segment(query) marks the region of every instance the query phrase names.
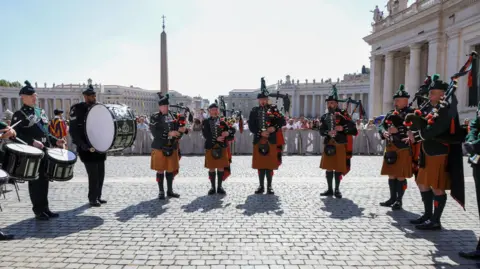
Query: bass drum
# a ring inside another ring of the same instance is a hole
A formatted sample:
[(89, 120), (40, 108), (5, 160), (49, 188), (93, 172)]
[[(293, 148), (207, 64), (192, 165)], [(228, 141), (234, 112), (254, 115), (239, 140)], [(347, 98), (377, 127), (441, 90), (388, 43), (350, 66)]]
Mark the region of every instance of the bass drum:
[(91, 107), (87, 113), (85, 120), (85, 132), (88, 143), (97, 151), (103, 153), (111, 151), (120, 151), (132, 146), (136, 138), (137, 128), (135, 116), (132, 110), (128, 106), (113, 104), (96, 104)]

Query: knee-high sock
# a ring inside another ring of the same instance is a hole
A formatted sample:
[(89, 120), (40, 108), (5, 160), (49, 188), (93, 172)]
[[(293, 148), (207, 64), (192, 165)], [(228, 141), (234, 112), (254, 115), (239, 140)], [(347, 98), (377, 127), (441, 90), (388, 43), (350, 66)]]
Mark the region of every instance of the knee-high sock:
[(208, 172), (209, 179), (211, 183), (211, 188), (214, 189), (215, 189), (215, 175), (216, 175), (215, 171), (211, 172)]
[(217, 171), (217, 175), (218, 187), (221, 188), (222, 186), (222, 184), (224, 176), (224, 171)]
[(390, 199), (388, 200), (395, 201), (397, 198), (397, 179), (390, 179), (388, 180), (390, 192)]
[(447, 196), (446, 194), (442, 195), (438, 195), (440, 196), (435, 195), (434, 198), (434, 209), (435, 209), (433, 214), (432, 221), (439, 223), (444, 209), (446, 204)]
[(174, 174), (169, 172), (166, 172), (165, 177), (166, 175), (167, 187), (167, 191), (169, 192), (173, 192), (173, 182)]
[(432, 190), (427, 190), (429, 191), (421, 192), (421, 194), (422, 200), (424, 204), (424, 215), (428, 217), (431, 217), (433, 213), (433, 194)]
[(164, 173), (159, 173), (157, 172), (156, 176), (156, 180), (158, 184), (159, 188), (160, 193), (161, 192), (164, 192)]
[(328, 186), (328, 190), (333, 190), (332, 186), (333, 182), (333, 176), (334, 172), (332, 171), (326, 171), (326, 177)]
[(258, 170), (259, 176), (259, 184), (261, 188), (264, 188), (264, 183), (266, 172), (266, 170), (264, 169), (260, 169)]
[(401, 202), (406, 189), (407, 189), (407, 180), (399, 181), (397, 178), (396, 183), (396, 187), (397, 201)]
[(341, 172), (336, 172), (334, 173), (335, 177), (335, 190), (339, 190), (340, 183), (342, 174)]
[(267, 183), (267, 187), (270, 188), (272, 187), (273, 175), (273, 171), (271, 170), (265, 170), (266, 172)]

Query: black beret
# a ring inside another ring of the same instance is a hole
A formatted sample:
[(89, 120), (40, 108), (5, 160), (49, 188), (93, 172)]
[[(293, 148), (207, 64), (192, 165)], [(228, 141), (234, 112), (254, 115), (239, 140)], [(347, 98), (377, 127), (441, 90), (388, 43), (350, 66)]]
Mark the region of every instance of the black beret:
[(29, 80), (25, 81), (25, 86), (20, 90), (19, 95), (33, 95), (35, 93), (35, 89), (31, 86), (30, 82), (28, 81)]
[(63, 110), (55, 109), (54, 111), (54, 115), (59, 115), (64, 113), (64, 111)]
[(444, 82), (441, 79), (440, 81), (440, 77), (438, 74), (434, 74), (432, 77), (432, 81), (430, 85), (429, 90), (440, 90), (447, 91), (449, 86), (449, 84)]
[(87, 89), (82, 92), (83, 95), (87, 95), (88, 96), (92, 95), (96, 95), (96, 93), (93, 87), (93, 85), (89, 85)]
[(217, 108), (218, 108), (218, 107), (217, 103), (213, 103), (209, 105), (208, 109)]

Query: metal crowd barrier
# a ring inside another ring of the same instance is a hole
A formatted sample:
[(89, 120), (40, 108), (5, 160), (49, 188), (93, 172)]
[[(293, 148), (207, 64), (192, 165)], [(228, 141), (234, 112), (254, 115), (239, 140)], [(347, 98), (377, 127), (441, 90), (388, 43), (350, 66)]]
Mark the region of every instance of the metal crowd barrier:
[[(323, 151), (323, 139), (317, 130), (284, 130), (285, 141), (284, 154), (289, 155), (320, 155)], [(353, 155), (382, 155), (384, 150), (384, 142), (380, 137), (376, 129), (365, 129), (359, 130), (359, 134), (353, 138)], [(204, 139), (200, 131), (191, 131), (180, 140), (180, 147), (182, 155), (204, 155)], [(151, 151), (151, 146), (152, 138), (150, 132), (146, 130), (138, 130), (136, 139), (132, 147), (120, 152), (110, 153), (113, 155), (149, 155)], [(249, 130), (244, 130), (243, 134), (237, 131), (232, 147), (232, 153), (236, 155), (247, 155), (252, 154), (253, 147), (252, 142), (252, 135)], [(75, 151), (75, 147), (72, 143), (70, 137), (68, 137), (68, 146), (70, 150)]]

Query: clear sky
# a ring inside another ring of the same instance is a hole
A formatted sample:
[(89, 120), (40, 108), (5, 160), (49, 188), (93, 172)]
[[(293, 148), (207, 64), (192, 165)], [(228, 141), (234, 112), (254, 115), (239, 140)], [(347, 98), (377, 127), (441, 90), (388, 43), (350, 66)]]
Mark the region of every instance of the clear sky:
[(158, 91), (160, 87), (160, 34), (162, 30), (162, 15), (166, 15), (166, 27), (168, 47), (169, 81), (170, 90), (175, 90), (191, 96), (202, 95), (210, 100), (233, 89), (259, 88), (261, 76), (265, 76), (267, 84), (272, 84), (290, 74), (292, 78), (309, 81), (341, 77), (345, 73), (360, 72), (362, 64), (369, 66), (369, 46), (361, 39), (370, 33), (373, 14), (369, 12), (377, 5), (382, 9), (386, 1), (374, 0), (154, 0), (1, 0), (0, 5), (0, 24), (2, 29), (0, 79), (37, 82), (42, 86), (45, 81), (49, 84), (85, 83), (89, 77), (96, 83), (134, 86)]

